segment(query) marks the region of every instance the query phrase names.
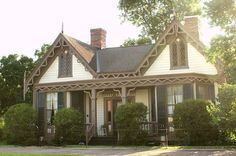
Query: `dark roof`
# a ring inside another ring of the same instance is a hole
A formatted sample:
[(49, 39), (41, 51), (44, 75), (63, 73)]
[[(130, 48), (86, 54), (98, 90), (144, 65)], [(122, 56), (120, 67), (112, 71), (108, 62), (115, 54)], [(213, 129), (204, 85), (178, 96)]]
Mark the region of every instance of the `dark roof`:
[(142, 61), (150, 51), (153, 45), (132, 46), (128, 47), (119, 47), (100, 49), (95, 48), (90, 45), (80, 41), (72, 37), (65, 35), (64, 35), (67, 39), (76, 49), (79, 54), (87, 61), (89, 65), (95, 72), (100, 73), (111, 73), (130, 72), (134, 72), (141, 63)]
[(96, 68), (97, 73), (110, 73), (129, 72), (134, 72), (141, 63), (145, 57), (150, 51), (150, 49), (154, 46), (152, 45), (143, 45), (141, 46), (124, 47), (108, 48), (102, 49), (97, 51), (96, 54)]

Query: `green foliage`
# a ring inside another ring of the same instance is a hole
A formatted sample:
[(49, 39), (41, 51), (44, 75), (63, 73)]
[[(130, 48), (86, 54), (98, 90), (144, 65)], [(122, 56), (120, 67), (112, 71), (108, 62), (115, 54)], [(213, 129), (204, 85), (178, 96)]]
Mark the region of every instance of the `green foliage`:
[(3, 131), (4, 123), (3, 118), (0, 118), (0, 140), (3, 140)]
[(44, 44), (42, 45), (40, 50), (36, 50), (34, 54), (36, 56), (37, 60), (36, 62), (38, 62), (38, 60), (41, 60), (48, 51), (50, 47), (50, 45), (48, 44)]
[(146, 36), (150, 37), (151, 39), (155, 40), (164, 29), (171, 20), (170, 16), (173, 15), (173, 9), (174, 7), (178, 19), (182, 19), (184, 17), (182, 16), (191, 15), (199, 15), (201, 12), (201, 8), (198, 0), (174, 0), (176, 1), (170, 0), (120, 0), (119, 2), (119, 6), (118, 6), (121, 12), (121, 16), (122, 16), (124, 20), (127, 20), (131, 22), (135, 25), (142, 28), (142, 33)]
[(118, 107), (117, 110), (115, 114), (115, 122), (116, 120), (119, 136), (119, 143), (122, 144), (128, 145), (137, 144), (142, 144), (144, 143), (144, 139), (146, 135), (145, 131), (142, 130), (140, 126), (142, 122), (146, 122), (147, 108), (144, 104), (140, 103), (127, 103)]
[(227, 27), (228, 27), (235, 24), (236, 20), (236, 5), (235, 0), (207, 0), (209, 1), (205, 2), (205, 13), (208, 18), (209, 16), (210, 21), (212, 25), (220, 26), (223, 29), (227, 29)]
[(212, 40), (210, 44), (212, 46), (207, 50), (207, 54), (209, 59), (212, 63), (219, 63), (216, 61), (220, 60), (224, 73), (224, 74), (226, 77), (226, 81), (229, 83), (236, 83), (236, 73), (235, 75), (236, 67), (236, 42), (235, 35), (229, 35), (225, 36), (219, 36), (213, 39)]
[(137, 39), (133, 39), (129, 38), (126, 40), (124, 42), (122, 46), (126, 47), (129, 46), (133, 46), (142, 45), (151, 44), (152, 42), (153, 41), (149, 38), (147, 37), (143, 37), (141, 36)]
[(183, 102), (177, 105), (176, 106), (174, 112), (173, 121), (176, 134), (176, 137), (180, 140), (182, 140), (189, 145), (210, 145), (214, 144), (217, 140), (217, 128), (212, 119), (210, 114), (207, 109), (207, 108), (210, 104), (210, 103), (206, 101), (196, 100), (191, 100)]
[(4, 133), (7, 143), (11, 144), (30, 145), (36, 144), (37, 140), (37, 136), (36, 117), (36, 112), (32, 107), (31, 105), (27, 104), (17, 104), (15, 105), (10, 107), (6, 113), (5, 114), (4, 121), (5, 119)]
[(224, 32), (224, 35), (214, 38), (211, 42), (210, 47), (208, 50), (208, 55), (210, 59), (210, 61), (214, 63), (218, 60), (222, 63), (224, 74), (228, 83), (236, 83), (236, 35), (235, 37), (236, 31), (235, 27), (236, 21), (236, 4), (235, 0), (210, 0), (206, 2), (205, 3), (205, 14), (209, 19), (211, 24), (215, 26), (219, 26)]
[(54, 122), (55, 124), (56, 131), (55, 134), (55, 139), (57, 143), (60, 143), (61, 139), (63, 140), (63, 143), (68, 144), (78, 144), (81, 139), (84, 135), (84, 134), (83, 115), (78, 110), (71, 108), (63, 108), (56, 113)]
[(236, 85), (235, 85), (224, 84), (219, 87), (219, 95), (218, 93), (219, 98), (219, 102), (220, 104), (214, 106), (211, 112), (213, 118), (215, 122), (218, 126), (219, 132), (220, 130), (221, 142), (225, 144), (235, 144), (236, 142), (236, 123), (235, 125), (236, 117)]
[[(23, 102), (23, 86), (24, 72), (26, 71), (31, 72), (34, 66), (33, 59), (28, 57), (24, 56), (19, 57), (18, 55), (10, 55), (6, 57), (5, 56), (0, 59), (0, 110), (0, 116), (2, 116), (10, 106), (14, 105), (14, 104)], [(31, 101), (31, 97), (28, 97), (29, 98), (25, 100), (28, 102)]]
[(222, 115), (228, 116), (229, 115), (229, 111), (233, 110), (232, 109), (232, 104), (235, 100), (236, 102), (236, 85), (224, 84), (219, 87), (219, 91), (218, 95), (220, 104), (219, 106), (222, 113)]

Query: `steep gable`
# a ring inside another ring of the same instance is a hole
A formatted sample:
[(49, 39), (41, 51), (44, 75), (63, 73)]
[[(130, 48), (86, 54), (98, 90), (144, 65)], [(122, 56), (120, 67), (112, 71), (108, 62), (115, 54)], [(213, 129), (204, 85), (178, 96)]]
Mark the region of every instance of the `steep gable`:
[[(74, 61), (72, 68), (74, 67), (73, 72), (78, 68), (82, 71), (77, 71), (71, 79), (60, 79), (63, 81), (71, 80), (75, 80), (75, 76), (79, 75), (81, 72), (85, 72), (87, 76), (86, 78), (90, 78), (95, 77), (96, 73), (89, 65), (94, 55), (93, 49), (91, 48), (90, 50), (89, 46), (85, 48), (85, 47), (82, 42), (80, 42), (72, 38), (61, 33), (60, 33), (52, 45), (47, 53), (44, 57), (38, 64), (34, 70), (26, 81), (26, 86), (41, 82), (48, 83), (48, 82), (57, 81), (55, 76), (59, 76), (54, 72), (56, 71), (54, 70), (58, 68), (58, 57), (63, 51), (63, 49), (68, 49), (73, 55), (73, 63)], [(56, 74), (53, 77), (54, 80), (45, 80), (46, 77), (51, 77), (48, 75), (52, 75), (52, 73)], [(82, 65), (78, 65), (79, 62)], [(83, 67), (83, 70), (81, 70), (81, 67)]]
[[(192, 53), (188, 55), (190, 55), (194, 56), (195, 52), (197, 52), (198, 59), (200, 59), (202, 63), (203, 61), (205, 66), (211, 70), (213, 75), (217, 74), (215, 67), (211, 64), (206, 62), (206, 59), (203, 52), (204, 46), (199, 40), (189, 34), (177, 20), (173, 20), (172, 22), (165, 30), (160, 36), (153, 47), (149, 52), (147, 56), (144, 58), (142, 62), (136, 70), (136, 73), (139, 73), (139, 75), (150, 75), (161, 74), (161, 71), (159, 72), (156, 71), (160, 69), (165, 67), (166, 69), (170, 70), (170, 61), (169, 48), (169, 44), (176, 40), (178, 38), (184, 38), (185, 40), (188, 44), (188, 48), (190, 48)], [(171, 70), (171, 72), (169, 71), (171, 73), (175, 73), (178, 71)], [(205, 71), (203, 72), (202, 71), (199, 73), (206, 73)], [(158, 64), (157, 61), (161, 61)], [(154, 70), (157, 72), (151, 72), (151, 71), (155, 71)], [(184, 73), (183, 70), (182, 73)], [(192, 56), (187, 56), (190, 57)], [(165, 63), (162, 62), (164, 61)]]
[(188, 56), (187, 54), (188, 67), (184, 68), (176, 69), (171, 69), (171, 65), (170, 60), (171, 62), (170, 51), (170, 46), (168, 45), (161, 53), (145, 73), (144, 76), (157, 75), (176, 74), (194, 73), (210, 75), (216, 75), (217, 73), (217, 71), (215, 67), (211, 63), (207, 62), (204, 56), (200, 53), (198, 51), (195, 47), (190, 44), (188, 44), (188, 50), (187, 48)]

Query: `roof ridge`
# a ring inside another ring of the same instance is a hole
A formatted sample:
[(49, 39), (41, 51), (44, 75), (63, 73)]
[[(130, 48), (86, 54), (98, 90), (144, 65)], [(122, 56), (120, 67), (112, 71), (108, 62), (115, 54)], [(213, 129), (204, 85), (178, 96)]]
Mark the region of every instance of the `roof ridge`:
[(111, 47), (100, 49), (99, 50), (113, 49), (118, 48), (128, 48), (137, 47), (148, 46), (155, 45), (153, 44), (143, 44), (145, 45), (141, 45), (129, 46), (122, 46), (118, 47), (120, 46), (115, 47)]

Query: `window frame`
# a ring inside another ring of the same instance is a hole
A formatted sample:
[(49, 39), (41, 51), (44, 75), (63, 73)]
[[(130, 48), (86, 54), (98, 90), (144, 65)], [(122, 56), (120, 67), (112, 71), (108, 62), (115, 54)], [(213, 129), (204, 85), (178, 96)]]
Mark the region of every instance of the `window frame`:
[[(170, 50), (169, 49), (170, 53), (170, 70), (183, 69), (189, 68), (188, 61), (188, 43), (183, 38), (179, 37), (177, 37), (174, 41), (169, 44)], [(180, 50), (181, 48), (181, 43), (185, 44), (184, 45), (184, 52), (183, 52), (185, 55), (185, 64), (183, 65), (181, 65), (181, 57), (182, 51)], [(173, 58), (174, 60), (173, 55), (173, 45), (176, 44), (177, 52), (176, 51), (177, 59), (177, 65), (174, 65)]]

